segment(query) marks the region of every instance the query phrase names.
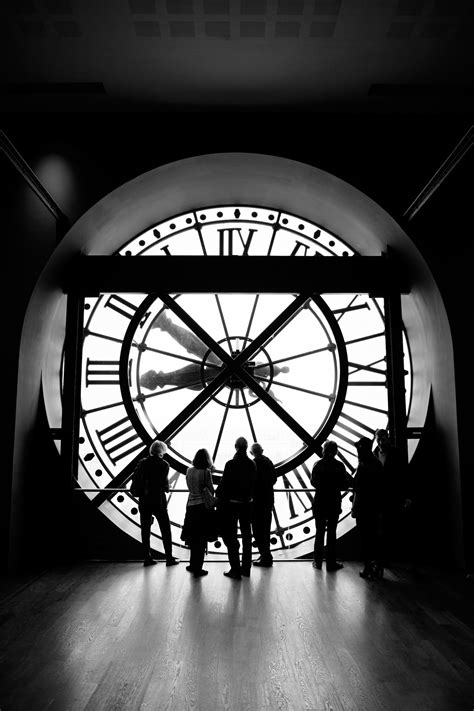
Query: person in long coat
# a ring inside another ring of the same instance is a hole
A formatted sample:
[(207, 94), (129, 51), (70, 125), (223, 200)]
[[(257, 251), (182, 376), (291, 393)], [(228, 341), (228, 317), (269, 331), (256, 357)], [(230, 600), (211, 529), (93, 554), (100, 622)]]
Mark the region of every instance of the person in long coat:
[(364, 578), (374, 578), (383, 577), (383, 565), (381, 547), (381, 520), (383, 501), (383, 495), (385, 491), (382, 465), (372, 452), (372, 443), (370, 439), (363, 437), (356, 444), (358, 456), (358, 464), (353, 481), (354, 494), (353, 498), (352, 515), (355, 519), (360, 536), (364, 566), (359, 575)]
[(250, 450), (256, 466), (256, 474), (252, 510), (252, 531), (260, 556), (253, 564), (258, 567), (270, 567), (274, 564), (270, 546), (270, 537), (274, 496), (273, 487), (277, 480), (277, 474), (273, 462), (263, 454), (263, 446), (256, 442), (251, 445)]
[(337, 525), (341, 509), (342, 491), (347, 490), (352, 487), (352, 481), (343, 464), (335, 458), (338, 451), (337, 443), (333, 441), (327, 441), (323, 444), (322, 457), (313, 467), (311, 477), (311, 482), (315, 489), (313, 504), (313, 514), (315, 518), (316, 528), (313, 565), (317, 570), (322, 568), (325, 533), (327, 546), (326, 567), (327, 571), (336, 571), (342, 568), (343, 564), (336, 561), (336, 535)]
[(374, 450), (374, 454), (382, 465), (384, 474), (384, 484), (386, 488), (382, 508), (381, 530), (382, 538), (382, 550), (385, 567), (389, 567), (396, 559), (403, 555), (411, 556), (414, 540), (407, 546), (406, 536), (407, 532), (407, 516), (412, 505), (412, 494), (410, 490), (407, 461), (403, 456), (400, 448), (391, 444), (387, 430), (383, 429), (377, 429), (375, 435), (377, 445)]

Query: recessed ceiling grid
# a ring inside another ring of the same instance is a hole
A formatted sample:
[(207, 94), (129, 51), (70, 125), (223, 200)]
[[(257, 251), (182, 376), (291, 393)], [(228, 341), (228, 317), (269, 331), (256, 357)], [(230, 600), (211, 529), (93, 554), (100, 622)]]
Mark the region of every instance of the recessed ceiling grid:
[(393, 17), (391, 22), (387, 29), (386, 38), (394, 40), (419, 39), (424, 40), (445, 40), (462, 38), (465, 25), (465, 20), (470, 18), (472, 26), (473, 7), (468, 0), (396, 0)]
[[(262, 0), (128, 0), (137, 36), (199, 37), (221, 39), (253, 38), (312, 39), (328, 39), (335, 36), (339, 16), (343, 15), (343, 22), (350, 23), (354, 7), (346, 0)], [(463, 29), (465, 17), (473, 15), (468, 0), (392, 0), (392, 17), (381, 12), (378, 25), (380, 36), (393, 40), (421, 39), (442, 40), (455, 39)], [(377, 8), (366, 11), (366, 16), (377, 17)]]
[(83, 33), (74, 11), (72, 0), (18, 0), (13, 4), (17, 17), (17, 27), (24, 38), (44, 38), (48, 37), (69, 38), (81, 37)]
[[(351, 30), (351, 25), (357, 17), (357, 11), (350, 0), (122, 0), (125, 20), (129, 18), (133, 35), (145, 41), (160, 39), (192, 39), (227, 40), (238, 39), (304, 41), (355, 38), (358, 32), (364, 32), (365, 21)], [(447, 41), (469, 39), (472, 30), (473, 6), (468, 0), (394, 0), (391, 4), (363, 10), (363, 17), (372, 28), (372, 36), (392, 40)], [(55, 38), (79, 38), (86, 35), (78, 19), (81, 15), (81, 0), (16, 0), (11, 6), (15, 13), (15, 31), (25, 40)]]
[(277, 38), (288, 39), (327, 38), (333, 36), (342, 0), (128, 0), (135, 31), (138, 36), (157, 36), (175, 38), (204, 38), (225, 40), (236, 39), (262, 39)]

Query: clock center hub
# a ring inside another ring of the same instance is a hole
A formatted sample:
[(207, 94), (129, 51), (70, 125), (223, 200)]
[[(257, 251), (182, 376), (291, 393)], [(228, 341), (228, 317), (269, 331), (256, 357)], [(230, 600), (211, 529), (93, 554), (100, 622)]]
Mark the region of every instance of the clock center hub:
[[(245, 384), (239, 376), (234, 373), (232, 373), (229, 380), (229, 386), (232, 388), (236, 388), (243, 389), (245, 386)], [(242, 367), (252, 376), (254, 375), (255, 361), (247, 361)], [(234, 349), (231, 354), (234, 359), (241, 353), (241, 349)]]
[[(246, 408), (259, 402), (259, 399), (237, 373), (231, 371), (225, 386), (232, 391), (233, 395), (231, 399), (220, 393), (213, 396), (213, 400), (224, 407), (234, 409)], [(252, 358), (243, 364), (242, 368), (251, 376), (268, 392), (273, 381), (275, 369), (268, 352), (262, 347)], [(236, 359), (247, 346), (251, 343), (252, 339), (246, 336), (229, 336), (218, 341), (219, 345), (230, 350), (231, 358)], [(207, 385), (209, 372), (215, 372), (210, 366), (216, 358), (209, 349), (201, 362), (201, 378), (203, 385)]]

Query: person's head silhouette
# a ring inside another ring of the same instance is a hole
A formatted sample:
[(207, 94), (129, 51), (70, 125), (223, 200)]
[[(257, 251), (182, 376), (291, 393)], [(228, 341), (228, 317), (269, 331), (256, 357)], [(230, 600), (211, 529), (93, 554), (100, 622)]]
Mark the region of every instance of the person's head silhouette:
[(372, 442), (369, 438), (363, 437), (357, 441), (355, 445), (358, 454), (359, 460), (364, 460), (372, 455)]
[(336, 442), (331, 440), (327, 440), (322, 447), (322, 456), (332, 458), (336, 455), (338, 450), (338, 446)]
[(235, 444), (235, 449), (239, 452), (244, 452), (247, 450), (248, 444), (247, 440), (243, 437), (241, 436), (236, 439)]
[(149, 447), (149, 452), (150, 456), (154, 456), (161, 457), (166, 453), (167, 447), (165, 443), (156, 439)]
[(375, 435), (377, 443), (381, 450), (382, 450), (386, 449), (389, 445), (389, 437), (388, 433), (386, 429), (377, 429), (375, 433)]
[(199, 469), (205, 469), (213, 467), (213, 463), (209, 453), (207, 449), (202, 448), (197, 451), (193, 460), (193, 466)]

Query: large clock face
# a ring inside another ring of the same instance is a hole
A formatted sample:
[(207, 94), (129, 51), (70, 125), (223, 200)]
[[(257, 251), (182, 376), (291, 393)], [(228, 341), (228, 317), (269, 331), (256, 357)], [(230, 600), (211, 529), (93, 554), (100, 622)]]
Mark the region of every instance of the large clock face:
[[(137, 502), (128, 491), (102, 491), (126, 488), (136, 460), (155, 437), (167, 441), (171, 489), (168, 503), (175, 547), (179, 547), (187, 497), (185, 475), (197, 449), (207, 447), (215, 463), (217, 483), (226, 462), (233, 454), (237, 436), (260, 442), (279, 472), (272, 525), (272, 546), (275, 557), (296, 556), (312, 551), (314, 531), (311, 508), (310, 473), (322, 441), (331, 437), (339, 444), (339, 457), (349, 471), (353, 471), (357, 461), (354, 443), (362, 436), (373, 436), (376, 428), (387, 426), (386, 355), (382, 301), (363, 294), (326, 295), (215, 293), (210, 283), (208, 293), (156, 295), (138, 294), (105, 294), (85, 299), (79, 464), (79, 484), (105, 515), (134, 538), (140, 538)], [(135, 237), (120, 250), (121, 256), (163, 255), (163, 268), (173, 255), (262, 255), (294, 258), (352, 256), (354, 251), (335, 236), (295, 216), (266, 208), (225, 206), (179, 215)], [(354, 526), (345, 496), (338, 530), (339, 536)], [(408, 347), (405, 339), (407, 409), (410, 403), (411, 375)], [(162, 550), (158, 525), (151, 526), (155, 549)], [(226, 553), (219, 541), (210, 547), (217, 556)]]

